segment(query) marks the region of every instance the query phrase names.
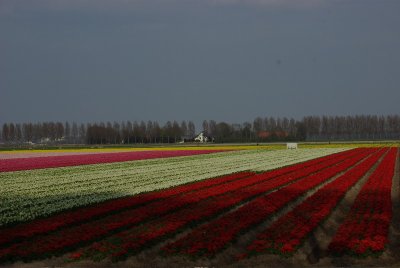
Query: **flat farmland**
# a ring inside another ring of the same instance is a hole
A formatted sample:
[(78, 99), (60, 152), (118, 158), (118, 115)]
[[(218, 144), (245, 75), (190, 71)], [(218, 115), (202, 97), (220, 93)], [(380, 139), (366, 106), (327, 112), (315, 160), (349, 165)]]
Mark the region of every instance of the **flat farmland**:
[(135, 150), (77, 151), (0, 152), (0, 266), (55, 266), (86, 267), (131, 266), (136, 267), (239, 266), (301, 266), (400, 265), (399, 248), (399, 149), (395, 147), (363, 147), (302, 148), (295, 150), (261, 147), (226, 146), (222, 147), (182, 147), (178, 149), (154, 148)]

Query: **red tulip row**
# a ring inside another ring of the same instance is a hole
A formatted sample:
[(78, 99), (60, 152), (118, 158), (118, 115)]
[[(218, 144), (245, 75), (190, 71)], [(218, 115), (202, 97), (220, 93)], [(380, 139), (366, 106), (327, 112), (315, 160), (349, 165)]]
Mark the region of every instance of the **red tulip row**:
[[(230, 208), (252, 197), (266, 193), (278, 187), (286, 184), (288, 180), (292, 181), (298, 178), (307, 176), (310, 172), (305, 168), (300, 171), (302, 172), (290, 177), (286, 176), (279, 179), (273, 179), (245, 188), (230, 192), (228, 194), (217, 196), (211, 199), (206, 199), (185, 208), (156, 219), (139, 226), (130, 228), (126, 231), (119, 233), (100, 243), (95, 243), (84, 255), (89, 256), (98, 255), (100, 250), (103, 255), (107, 253), (113, 256), (122, 256), (129, 252), (134, 252), (140, 249), (147, 244), (159, 240), (167, 235), (171, 235), (175, 233), (180, 229), (218, 214), (225, 210)], [(113, 246), (114, 241), (118, 241), (118, 247)], [(344, 158), (336, 156), (336, 161)], [(318, 174), (324, 172), (320, 170)]]
[(308, 191), (324, 182), (337, 174), (346, 170), (351, 167), (374, 151), (375, 150), (365, 150), (357, 157), (348, 159), (343, 162), (317, 173), (308, 176), (274, 192), (255, 199), (240, 208), (206, 224), (196, 228), (185, 236), (172, 243), (167, 244), (163, 249), (166, 253), (176, 253), (191, 254), (211, 256), (224, 248), (238, 236), (242, 232), (266, 220), (290, 202), (295, 200)]
[(394, 174), (395, 163), (397, 154), (397, 148), (392, 148), (383, 161), (371, 176), (361, 190), (347, 217), (341, 226), (340, 226), (329, 247), (330, 252), (337, 255), (346, 254), (366, 255), (379, 253), (383, 251), (388, 240), (388, 235), (390, 223), (392, 216), (392, 208), (391, 195), (392, 181)]
[[(224, 183), (243, 178), (255, 174), (252, 172), (241, 172), (243, 173), (234, 174), (184, 185), (174, 187), (170, 189), (138, 195), (131, 197), (126, 197), (112, 200), (92, 206), (75, 209), (71, 211), (61, 213), (47, 218), (34, 220), (28, 223), (16, 225), (18, 226), (0, 229), (0, 247), (4, 244), (28, 238), (32, 236), (53, 231), (63, 227), (84, 222), (97, 217), (110, 213), (114, 213), (127, 208), (133, 208), (159, 199), (168, 198), (177, 195)], [(301, 169), (302, 167), (297, 165), (294, 165), (268, 172), (268, 176), (263, 179), (271, 178)], [(312, 166), (325, 160), (330, 159), (334, 159), (342, 154), (335, 154), (325, 157), (312, 160), (304, 163), (303, 167)], [(343, 156), (356, 153), (356, 150), (346, 152)]]
[(20, 224), (16, 226), (4, 228), (0, 229), (0, 247), (6, 243), (15, 242), (19, 240), (26, 239), (32, 236), (50, 232), (66, 226), (70, 226), (73, 224), (78, 224), (110, 213), (114, 213), (124, 209), (137, 207), (157, 200), (169, 198), (178, 195), (185, 194), (207, 188), (217, 185), (227, 183), (254, 175), (254, 172), (242, 172), (193, 183), (178, 186), (165, 190), (141, 194), (133, 196), (115, 199), (91, 206), (75, 209), (71, 211), (65, 212), (49, 217), (41, 219), (37, 219), (27, 223)]
[[(179, 194), (183, 194), (224, 183), (228, 183), (234, 180), (241, 179), (255, 174), (251, 172), (242, 172), (221, 177), (179, 186), (157, 192), (153, 192), (130, 197), (126, 197), (108, 201), (93, 206), (76, 209), (49, 217), (42, 219), (38, 219), (28, 223), (12, 227), (0, 229), (0, 246), (7, 243), (14, 242), (31, 237), (31, 236), (50, 232), (66, 226), (70, 226), (74, 224), (78, 224), (110, 213), (115, 213), (121, 210), (129, 208), (129, 209), (161, 199), (172, 197)], [(350, 156), (357, 153), (357, 150), (352, 150), (347, 152), (335, 154), (321, 158), (315, 159), (307, 162), (302, 165), (294, 165), (268, 172), (263, 175), (264, 179), (272, 178), (278, 176), (311, 166), (315, 169), (317, 164), (328, 160), (337, 159)]]
[(94, 164), (119, 162), (139, 160), (147, 159), (162, 158), (182, 156), (186, 156), (219, 152), (223, 151), (225, 150), (176, 150), (174, 151), (149, 151), (131, 152), (107, 153), (91, 154), (71, 155), (44, 157), (23, 158), (9, 159), (0, 159), (0, 172), (4, 172), (25, 170), (49, 168), (73, 166)]
[(247, 248), (250, 254), (267, 251), (279, 254), (291, 254), (299, 247), (307, 236), (327, 217), (350, 188), (365, 175), (382, 156), (388, 150), (383, 150), (373, 155), (366, 160), (328, 184), (323, 187), (292, 210), (276, 221), (269, 227), (260, 233), (257, 237)]
[(37, 254), (41, 255), (76, 247), (85, 242), (91, 241), (128, 227), (133, 226), (177, 210), (183, 207), (198, 203), (202, 200), (212, 197), (231, 192), (267, 181), (279, 181), (281, 185), (292, 181), (304, 175), (304, 171), (310, 174), (342, 161), (347, 158), (355, 155), (364, 154), (364, 150), (354, 150), (330, 156), (324, 157), (326, 161), (322, 161), (318, 164), (309, 166), (308, 162), (296, 165), (298, 169), (288, 168), (293, 171), (277, 177), (275, 176), (283, 171), (278, 170), (255, 175), (242, 180), (236, 180), (206, 188), (187, 194), (173, 196), (167, 200), (162, 199), (143, 206), (125, 210), (121, 212), (98, 219), (62, 229), (51, 233), (33, 237), (25, 241), (13, 244), (0, 250), (0, 259), (15, 258), (23, 258), (30, 257)]

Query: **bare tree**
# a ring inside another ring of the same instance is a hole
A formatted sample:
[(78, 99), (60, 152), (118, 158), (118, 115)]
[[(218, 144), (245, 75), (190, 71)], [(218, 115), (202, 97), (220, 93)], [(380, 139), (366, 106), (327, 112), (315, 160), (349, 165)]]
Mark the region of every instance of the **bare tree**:
[(75, 122), (72, 123), (71, 133), (71, 137), (73, 141), (74, 144), (77, 143), (77, 140), (79, 136), (79, 132), (77, 123)]
[(258, 132), (259, 132), (263, 130), (263, 121), (261, 117), (256, 117), (253, 122), (253, 129), (257, 136)]
[(121, 128), (119, 123), (115, 121), (114, 121), (112, 129), (113, 129), (112, 134), (113, 139), (113, 143), (116, 144), (120, 143), (121, 137)]
[[(79, 139), (81, 143), (85, 143), (84, 142), (86, 139), (86, 129), (85, 124), (81, 123), (78, 131)], [(90, 127), (90, 124), (88, 124), (88, 127)]]
[(65, 142), (68, 143), (70, 142), (71, 134), (71, 128), (69, 122), (67, 122), (69, 121), (65, 122), (64, 132)]
[(208, 135), (209, 131), (209, 125), (207, 120), (204, 120), (202, 124), (204, 134), (207, 135)]
[(181, 132), (183, 136), (187, 136), (188, 132), (188, 129), (186, 121), (183, 120), (181, 123), (180, 128), (181, 128)]
[(172, 130), (175, 143), (177, 142), (178, 138), (180, 138), (182, 136), (181, 129), (178, 122), (174, 120), (172, 126)]
[(8, 124), (6, 123), (4, 123), (2, 129), (2, 138), (4, 142), (9, 142), (10, 140), (10, 129)]
[(22, 125), (24, 140), (27, 142), (32, 142), (33, 140), (33, 132), (34, 134), (33, 124), (31, 123), (25, 123)]
[(15, 142), (16, 138), (16, 132), (14, 123), (10, 123), (9, 126), (9, 139), (11, 142)]
[(209, 135), (212, 137), (216, 135), (216, 130), (217, 126), (215, 125), (217, 125), (216, 121), (212, 120), (209, 120)]
[(21, 124), (16, 124), (15, 127), (15, 138), (16, 142), (21, 143), (22, 141), (22, 137), (23, 139)]
[(154, 121), (153, 124), (152, 134), (154, 138), (154, 141), (155, 143), (160, 142), (160, 138), (162, 130), (161, 131), (161, 127), (160, 127), (158, 122)]
[(58, 142), (59, 141), (63, 138), (64, 134), (64, 126), (61, 122), (57, 122), (55, 125), (55, 138)]
[(188, 134), (191, 138), (195, 136), (196, 132), (195, 127), (195, 123), (194, 125), (193, 121), (189, 121), (188, 124)]

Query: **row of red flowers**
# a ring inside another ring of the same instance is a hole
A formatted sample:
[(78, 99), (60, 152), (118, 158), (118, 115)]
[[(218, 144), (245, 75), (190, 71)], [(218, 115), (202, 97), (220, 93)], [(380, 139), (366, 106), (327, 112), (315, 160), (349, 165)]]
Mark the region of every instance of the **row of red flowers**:
[(267, 251), (280, 254), (291, 254), (299, 247), (307, 236), (327, 217), (350, 188), (362, 178), (382, 156), (388, 150), (383, 150), (373, 155), (333, 181), (327, 184), (288, 213), (276, 221), (269, 227), (262, 231), (253, 242), (248, 245), (247, 249), (250, 254)]
[(361, 190), (358, 196), (345, 220), (338, 230), (329, 246), (330, 253), (341, 255), (345, 254), (366, 255), (379, 253), (383, 251), (388, 240), (388, 235), (390, 223), (392, 216), (392, 212), (391, 191), (397, 153), (397, 148), (391, 148), (384, 160), (373, 173)]
[(188, 184), (177, 186), (169, 189), (115, 199), (91, 206), (75, 209), (71, 211), (65, 212), (46, 218), (34, 220), (30, 222), (11, 227), (4, 228), (0, 229), (0, 247), (5, 244), (28, 238), (35, 235), (51, 232), (63, 227), (91, 220), (91, 219), (105, 215), (108, 213), (115, 213), (124, 209), (129, 208), (131, 209), (157, 200), (166, 199), (178, 195), (186, 194), (195, 191), (207, 188), (247, 177), (256, 174), (253, 172), (241, 172)]
[(226, 214), (206, 224), (193, 229), (190, 233), (174, 242), (168, 244), (162, 249), (168, 253), (179, 253), (212, 256), (224, 248), (238, 236), (242, 232), (266, 220), (290, 202), (295, 200), (303, 194), (331, 178), (337, 174), (348, 169), (374, 151), (370, 149), (365, 149), (355, 157), (347, 159), (343, 162), (317, 173), (312, 174), (272, 193), (255, 199), (234, 211)]
[(71, 155), (27, 158), (5, 159), (0, 159), (0, 172), (4, 172), (25, 170), (49, 168), (73, 166), (94, 164), (119, 162), (139, 160), (147, 159), (162, 158), (193, 155), (214, 153), (224, 151), (222, 150), (176, 150), (174, 151), (150, 151), (130, 152), (108, 153), (91, 154)]
[[(10, 245), (0, 250), (0, 259), (27, 257), (31, 257), (35, 255), (51, 254), (56, 251), (61, 251), (67, 248), (71, 249), (80, 245), (84, 242), (90, 241), (128, 227), (136, 225), (148, 220), (156, 218), (191, 204), (195, 204), (202, 200), (215, 196), (228, 193), (242, 188), (261, 183), (266, 180), (270, 180), (282, 172), (278, 170), (252, 176), (243, 180), (234, 180), (227, 183), (220, 184), (207, 188), (203, 188), (190, 194), (176, 195), (168, 199), (168, 202), (164, 199), (147, 204), (143, 206), (125, 210), (121, 212), (75, 226), (67, 227), (49, 234), (33, 237), (25, 241)], [(285, 177), (287, 183), (294, 179), (299, 170), (307, 170), (312, 173), (320, 169), (336, 163), (359, 152), (357, 150), (326, 157), (327, 161), (321, 161), (321, 165), (314, 165), (308, 166), (308, 163), (299, 164), (298, 169), (277, 178)], [(304, 166), (309, 168), (303, 169)], [(238, 177), (242, 176), (239, 173)]]
[[(34, 220), (28, 223), (12, 227), (0, 229), (0, 246), (13, 241), (15, 242), (22, 239), (26, 239), (34, 235), (46, 233), (56, 230), (65, 226), (69, 226), (90, 220), (94, 218), (103, 216), (110, 212), (114, 213), (127, 208), (134, 208), (144, 204), (148, 204), (153, 201), (170, 197), (181, 194), (224, 183), (254, 175), (252, 172), (243, 172), (236, 174), (223, 176), (221, 177), (174, 187), (170, 189), (137, 195), (138, 196), (120, 198), (108, 201), (88, 207), (79, 208), (68, 212), (64, 212), (47, 218)], [(353, 150), (345, 153), (335, 154), (329, 156), (316, 159), (307, 162), (301, 165), (295, 165), (267, 172), (264, 176), (268, 175), (265, 179), (282, 175), (305, 167), (312, 166), (330, 159), (338, 158), (341, 155), (345, 156), (355, 154), (357, 150)]]
[(315, 164), (311, 166), (309, 162), (296, 166), (299, 170), (288, 175), (274, 178), (255, 185), (229, 192), (228, 194), (220, 195), (213, 198), (202, 200), (185, 208), (166, 215), (141, 225), (133, 227), (116, 235), (104, 240), (100, 243), (94, 243), (88, 250), (83, 253), (84, 256), (89, 257), (98, 258), (97, 256), (103, 256), (110, 255), (116, 257), (120, 257), (130, 252), (134, 252), (139, 250), (144, 246), (150, 243), (161, 239), (167, 235), (173, 235), (179, 230), (187, 226), (195, 224), (216, 215), (257, 195), (264, 194), (272, 190), (282, 186), (299, 178), (304, 177), (312, 173), (317, 169), (322, 169), (345, 158), (349, 157), (349, 153), (341, 156), (337, 155), (329, 161), (320, 162), (319, 165)]

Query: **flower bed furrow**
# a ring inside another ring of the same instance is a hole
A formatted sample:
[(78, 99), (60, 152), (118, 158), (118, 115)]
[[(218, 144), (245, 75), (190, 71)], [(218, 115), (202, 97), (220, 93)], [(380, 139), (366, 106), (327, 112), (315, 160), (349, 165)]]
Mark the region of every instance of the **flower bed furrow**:
[(164, 251), (170, 253), (176, 253), (204, 255), (211, 256), (221, 250), (237, 237), (240, 232), (260, 223), (272, 215), (288, 203), (296, 199), (308, 191), (334, 176), (338, 173), (346, 170), (370, 154), (372, 150), (366, 150), (357, 157), (345, 160), (344, 162), (323, 171), (317, 174), (313, 174), (301, 180), (270, 194), (257, 198), (234, 211), (195, 229), (185, 236), (178, 240), (163, 247)]
[[(283, 176), (282, 180), (271, 180), (255, 185), (209, 199), (203, 200), (198, 203), (189, 206), (183, 209), (166, 215), (139, 226), (132, 227), (126, 231), (117, 234), (99, 243), (95, 243), (87, 250), (82, 254), (87, 257), (95, 256), (100, 254), (104, 256), (108, 254), (114, 257), (121, 257), (128, 253), (136, 252), (147, 244), (161, 239), (165, 236), (174, 234), (180, 229), (199, 221), (203, 221), (247, 200), (258, 195), (267, 193), (272, 190), (284, 185), (291, 181), (304, 177), (310, 174), (305, 165), (311, 165), (308, 162), (303, 164), (305, 168), (298, 167), (299, 173), (291, 176), (291, 178)], [(323, 170), (313, 174), (316, 175), (325, 171)]]
[(266, 251), (279, 254), (291, 254), (297, 250), (307, 236), (315, 228), (327, 217), (350, 188), (360, 180), (373, 166), (382, 156), (388, 150), (382, 150), (377, 153), (355, 167), (349, 171), (323, 187), (299, 205), (276, 221), (269, 227), (260, 233), (257, 237), (247, 248), (248, 253), (252, 254)]
[(338, 230), (329, 246), (329, 251), (336, 255), (346, 254), (364, 256), (371, 254), (378, 254), (383, 252), (388, 241), (389, 228), (392, 216), (392, 207), (391, 194), (392, 182), (395, 170), (395, 163), (397, 155), (397, 148), (391, 148), (383, 161), (370, 177), (359, 193), (348, 215)]
[(125, 208), (133, 208), (156, 200), (163, 199), (177, 195), (183, 194), (202, 189), (244, 178), (255, 174), (252, 172), (243, 172), (241, 173), (237, 173), (189, 184), (177, 186), (163, 191), (147, 193), (131, 197), (122, 198), (115, 200), (108, 201), (104, 203), (89, 207), (82, 208), (67, 212), (62, 213), (48, 218), (40, 219), (24, 224), (22, 224), (12, 227), (0, 229), (0, 248), (4, 243), (14, 242), (18, 240), (25, 239), (34, 235), (50, 232), (67, 225), (75, 224), (89, 220), (92, 218), (100, 216), (112, 212), (116, 212)]
[(0, 259), (18, 257), (28, 257), (36, 254), (40, 254), (52, 252), (70, 247), (75, 247), (81, 243), (87, 241), (91, 241), (96, 238), (101, 237), (110, 233), (117, 231), (121, 228), (125, 228), (156, 217), (159, 217), (182, 207), (197, 203), (202, 200), (215, 196), (232, 192), (245, 187), (258, 184), (266, 180), (272, 181), (276, 180), (282, 183), (287, 183), (295, 179), (296, 175), (300, 176), (306, 172), (310, 174), (339, 162), (355, 154), (359, 153), (360, 150), (354, 150), (331, 156), (327, 156), (325, 161), (317, 165), (310, 166), (304, 169), (299, 170), (273, 178), (282, 171), (273, 171), (255, 175), (244, 180), (240, 180), (213, 187), (212, 190), (208, 189), (203, 189), (184, 196), (180, 195), (169, 199), (167, 203), (163, 200), (157, 201), (145, 206), (134, 209), (127, 210), (107, 217), (80, 225), (58, 231), (48, 235), (37, 237), (29, 241), (14, 244), (6, 248), (0, 250)]
[(222, 150), (189, 150), (183, 151), (150, 151), (134, 152), (112, 153), (85, 154), (83, 155), (66, 155), (62, 156), (40, 157), (12, 159), (0, 159), (0, 172), (4, 172), (25, 170), (49, 168), (83, 165), (118, 162), (139, 160), (146, 159), (160, 158), (192, 155), (201, 154), (206, 154), (224, 151)]
[(0, 226), (9, 226), (16, 223), (34, 219), (40, 217), (49, 216), (64, 210), (109, 200), (172, 187), (178, 185), (243, 171), (257, 169), (269, 170), (338, 152), (344, 150), (334, 149), (301, 149), (297, 150), (262, 151), (233, 151), (202, 155), (123, 162), (96, 165), (92, 165), (10, 172), (0, 172), (0, 179), (2, 183), (0, 190), (1, 201), (0, 206)]

